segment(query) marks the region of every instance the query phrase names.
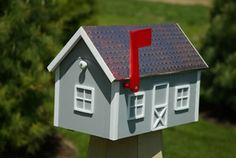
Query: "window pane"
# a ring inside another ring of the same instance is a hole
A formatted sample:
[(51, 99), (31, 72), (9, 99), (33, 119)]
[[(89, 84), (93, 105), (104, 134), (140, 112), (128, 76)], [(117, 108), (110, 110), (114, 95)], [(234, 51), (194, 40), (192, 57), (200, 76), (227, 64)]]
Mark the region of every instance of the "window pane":
[(137, 104), (143, 104), (143, 95), (139, 95), (138, 97), (137, 95)]
[(189, 106), (187, 104), (188, 98), (184, 98), (183, 101), (183, 107)]
[(188, 96), (189, 88), (183, 88), (183, 96)]
[(83, 100), (81, 99), (76, 99), (76, 104), (77, 108), (82, 109), (83, 109)]
[(136, 112), (138, 118), (140, 116), (141, 117), (143, 113), (143, 106), (138, 106), (136, 110), (138, 110)]
[(178, 89), (177, 92), (177, 97), (182, 97), (182, 89)]
[(85, 101), (85, 110), (89, 110), (90, 112), (91, 108), (91, 102), (89, 101)]
[(183, 99), (177, 99), (177, 108), (180, 108), (181, 106), (181, 100)]
[(83, 98), (84, 96), (83, 97), (84, 90), (80, 88), (77, 88), (77, 96)]
[(88, 99), (92, 99), (92, 97), (91, 92), (92, 94), (91, 90), (85, 90), (85, 98)]

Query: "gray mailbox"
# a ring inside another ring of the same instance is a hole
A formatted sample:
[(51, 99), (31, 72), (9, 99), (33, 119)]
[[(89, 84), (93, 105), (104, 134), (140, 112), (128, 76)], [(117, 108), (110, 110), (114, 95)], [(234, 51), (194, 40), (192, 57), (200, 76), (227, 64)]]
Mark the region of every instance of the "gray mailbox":
[[(54, 118), (54, 125), (60, 127), (77, 131), (113, 140), (137, 135), (187, 123), (198, 121), (199, 108), (200, 75), (202, 69), (208, 68), (208, 66), (191, 43), (178, 24), (164, 24), (160, 25), (139, 25), (117, 26), (82, 26), (78, 30), (48, 66), (48, 71), (55, 71), (55, 95)], [(151, 40), (151, 45), (139, 49), (138, 56), (140, 84), (137, 92), (128, 89), (123, 85), (130, 80), (130, 39), (129, 32), (133, 30), (145, 29), (146, 28), (152, 29)]]

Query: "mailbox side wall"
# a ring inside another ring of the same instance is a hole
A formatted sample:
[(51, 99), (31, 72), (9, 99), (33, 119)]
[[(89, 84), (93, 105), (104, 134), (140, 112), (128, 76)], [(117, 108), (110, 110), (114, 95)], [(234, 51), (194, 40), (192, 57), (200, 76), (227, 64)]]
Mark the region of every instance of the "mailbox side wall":
[[(58, 126), (64, 128), (82, 132), (89, 134), (98, 136), (106, 138), (109, 137), (109, 128), (110, 110), (110, 106), (111, 86), (109, 81), (90, 51), (82, 39), (80, 40), (62, 62), (60, 65), (60, 72), (59, 74), (60, 78), (59, 89), (59, 93)], [(74, 110), (74, 89), (76, 84), (80, 85), (94, 88), (94, 110), (93, 114), (88, 114), (80, 112)], [(86, 61), (88, 65), (87, 69), (83, 71), (79, 66), (79, 60), (76, 60), (80, 57)]]
[[(152, 108), (153, 104), (152, 98), (153, 96), (153, 86), (157, 84), (169, 83), (168, 99), (167, 109), (168, 107), (167, 114), (167, 126), (163, 128), (165, 128), (197, 121), (198, 117), (198, 102), (195, 100), (198, 99), (198, 88), (197, 84), (198, 76), (198, 71), (190, 71), (188, 72), (180, 73), (168, 75), (164, 75), (152, 77), (142, 78), (140, 86), (140, 91), (145, 93), (145, 109), (144, 118), (131, 120), (128, 120), (128, 96), (132, 93), (128, 89), (124, 89), (121, 85), (120, 89), (119, 112), (119, 120), (118, 125), (119, 129), (118, 134), (118, 139), (130, 136), (144, 133), (152, 131), (151, 129), (152, 121), (151, 122), (153, 110)], [(174, 110), (175, 94), (175, 87), (181, 85), (186, 85), (186, 84), (190, 86), (190, 95), (189, 110), (177, 111)], [(165, 96), (160, 96), (163, 97)]]

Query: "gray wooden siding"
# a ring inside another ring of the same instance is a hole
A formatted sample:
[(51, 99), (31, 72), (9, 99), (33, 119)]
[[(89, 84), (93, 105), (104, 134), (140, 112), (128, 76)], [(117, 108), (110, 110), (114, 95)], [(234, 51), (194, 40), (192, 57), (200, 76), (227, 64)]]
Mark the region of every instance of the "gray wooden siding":
[[(154, 84), (169, 83), (169, 90), (168, 105), (167, 127), (170, 127), (195, 121), (195, 109), (196, 89), (197, 75), (197, 71), (190, 71), (186, 72), (180, 73), (175, 74), (159, 76), (143, 78), (141, 81), (140, 90), (145, 92), (145, 114), (144, 118), (139, 119), (135, 120), (128, 120), (128, 95), (132, 93), (128, 90), (123, 88), (121, 83), (120, 92), (119, 113), (119, 117), (118, 128), (119, 126), (118, 134), (118, 138), (121, 138), (139, 134), (151, 131), (151, 124), (152, 110), (153, 102), (152, 104), (153, 90)], [(174, 110), (175, 92), (175, 86), (181, 85), (185, 85), (190, 84), (190, 95), (189, 110), (177, 111)]]
[[(82, 39), (81, 39), (75, 47), (71, 51), (68, 55), (63, 61), (60, 65), (60, 84), (59, 117), (59, 127), (63, 127), (69, 129), (75, 130), (102, 137), (106, 137), (109, 136), (110, 104), (110, 96), (111, 86), (109, 81), (97, 62)], [(94, 112), (92, 115), (74, 111), (74, 88), (75, 84), (78, 84), (86, 86), (93, 87), (94, 89), (95, 100), (94, 101)], [(88, 64), (88, 68), (84, 71), (81, 70), (79, 66), (79, 60), (76, 60), (80, 57), (85, 60)]]

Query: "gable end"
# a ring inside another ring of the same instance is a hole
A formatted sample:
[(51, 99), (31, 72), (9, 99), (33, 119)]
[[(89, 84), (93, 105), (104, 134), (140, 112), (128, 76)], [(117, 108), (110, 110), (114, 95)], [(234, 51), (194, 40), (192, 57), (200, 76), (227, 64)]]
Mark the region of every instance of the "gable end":
[(58, 54), (48, 66), (47, 68), (49, 72), (54, 71), (63, 60), (68, 54), (72, 49), (78, 42), (81, 38), (83, 39), (88, 47), (99, 64), (108, 78), (110, 82), (113, 82), (115, 79), (113, 75), (108, 67), (101, 56), (96, 48), (92, 42), (83, 28), (84, 27), (80, 27), (72, 37)]

